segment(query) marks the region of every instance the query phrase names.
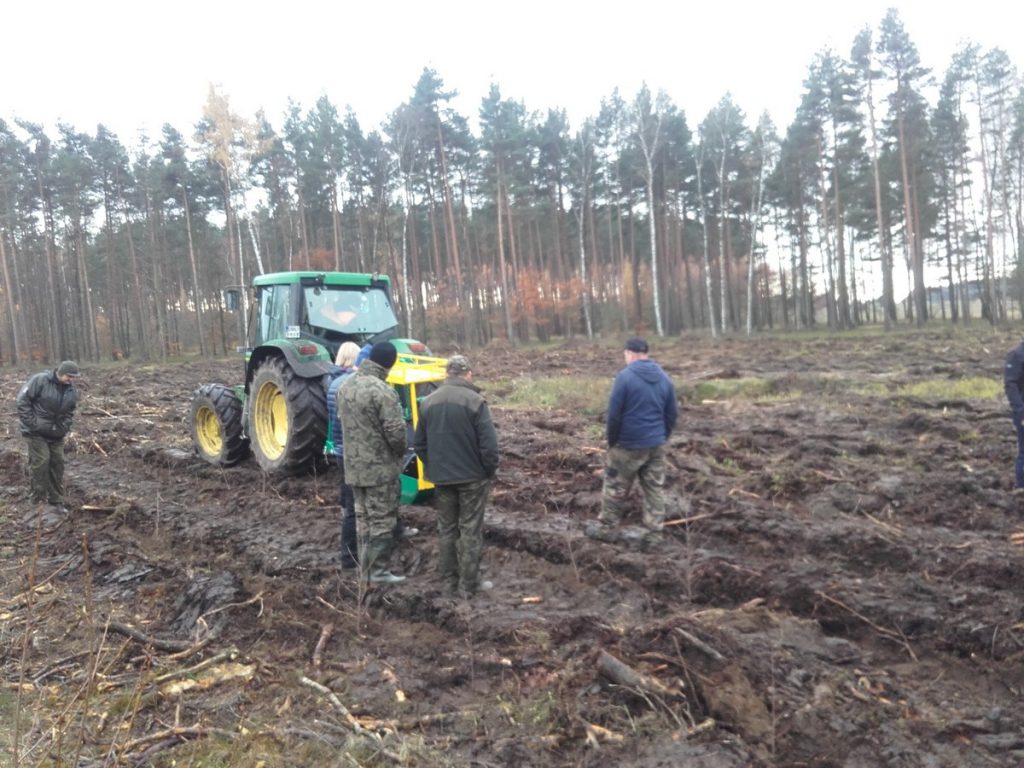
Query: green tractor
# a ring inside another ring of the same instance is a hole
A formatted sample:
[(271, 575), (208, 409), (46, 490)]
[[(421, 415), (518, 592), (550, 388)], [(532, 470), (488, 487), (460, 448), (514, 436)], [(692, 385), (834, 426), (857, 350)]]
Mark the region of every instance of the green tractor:
[[(386, 276), (354, 273), (283, 272), (258, 276), (253, 281), (254, 299), (246, 333), (244, 385), (204, 384), (194, 392), (190, 418), (194, 448), (201, 459), (224, 468), (241, 462), (252, 452), (261, 468), (270, 473), (297, 474), (321, 467), (327, 428), (326, 380), (340, 345), (349, 340), (361, 345), (389, 340), (398, 349), (399, 357), (388, 378), (399, 394), (411, 432), (418, 419), (418, 402), (445, 377), (445, 360), (433, 357), (422, 342), (396, 337), (399, 324), (390, 302), (390, 282)], [(427, 497), (432, 486), (423, 476), (423, 466), (410, 451), (402, 475), (402, 503), (414, 503)], [(238, 291), (228, 291), (228, 308), (238, 308)]]

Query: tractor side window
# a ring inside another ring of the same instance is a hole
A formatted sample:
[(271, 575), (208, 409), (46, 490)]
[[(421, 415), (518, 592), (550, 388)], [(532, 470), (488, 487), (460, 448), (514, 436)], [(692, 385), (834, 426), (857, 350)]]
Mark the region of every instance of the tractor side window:
[(412, 414), (409, 395), (410, 391), (410, 385), (399, 385), (394, 387), (399, 397), (399, 399), (403, 412), (403, 416), (407, 423), (411, 424)]
[(260, 304), (258, 344), (277, 338), (284, 338), (286, 333), (291, 285), (278, 285), (261, 287), (259, 297)]

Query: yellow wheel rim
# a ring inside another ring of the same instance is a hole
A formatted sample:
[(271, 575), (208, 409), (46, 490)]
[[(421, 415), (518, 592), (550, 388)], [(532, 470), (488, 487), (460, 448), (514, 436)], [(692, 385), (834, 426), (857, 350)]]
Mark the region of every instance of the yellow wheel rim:
[(220, 457), (223, 445), (223, 434), (220, 422), (216, 413), (213, 409), (207, 406), (203, 406), (197, 409), (195, 417), (195, 426), (197, 442), (203, 454), (212, 457)]
[(262, 453), (270, 460), (277, 460), (284, 452), (288, 436), (287, 404), (283, 392), (272, 382), (267, 381), (261, 385), (255, 396), (253, 418), (255, 437)]

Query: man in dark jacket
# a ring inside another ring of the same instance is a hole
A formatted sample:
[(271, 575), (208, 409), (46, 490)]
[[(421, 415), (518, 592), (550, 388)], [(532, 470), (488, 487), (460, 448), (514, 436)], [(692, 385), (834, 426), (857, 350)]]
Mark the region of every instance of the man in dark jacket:
[(1006, 359), (1004, 371), (1004, 389), (1010, 406), (1011, 418), (1017, 434), (1018, 450), (1015, 466), (1015, 488), (1024, 488), (1024, 423), (1024, 360), (1024, 341), (1009, 352)]
[(344, 440), (344, 475), (354, 494), (361, 580), (380, 583), (400, 583), (406, 577), (393, 574), (389, 569), (400, 498), (400, 471), (407, 447), (406, 423), (397, 393), (386, 381), (389, 371), (397, 359), (397, 351), (391, 342), (382, 342), (374, 345), (368, 357), (338, 390), (337, 404)]
[(445, 593), (453, 596), (458, 589), (467, 597), (492, 587), (491, 582), (479, 582), (479, 567), (483, 542), (483, 522), (486, 503), (499, 462), (496, 433), (486, 401), (472, 382), (472, 371), (468, 359), (460, 354), (449, 359), (446, 367), (447, 379), (439, 388), (422, 401), (414, 441), (415, 452), (424, 463), (426, 477), (435, 484), (434, 506), (438, 516), (439, 542), (439, 571)]
[(81, 374), (78, 365), (72, 361), (64, 361), (56, 369), (40, 372), (29, 378), (17, 395), (17, 408), (21, 433), (27, 442), (31, 484), (31, 498), (36, 503), (48, 502), (59, 507), (63, 502), (65, 460), (63, 446), (66, 435), (70, 432), (78, 398), (73, 381)]
[(597, 520), (606, 525), (616, 524), (622, 516), (625, 502), (635, 480), (639, 481), (644, 496), (643, 523), (651, 531), (660, 531), (664, 526), (665, 507), (663, 493), (665, 473), (665, 444), (676, 422), (678, 413), (675, 391), (671, 380), (658, 364), (648, 357), (649, 346), (643, 338), (631, 338), (625, 343), (624, 354), (626, 365), (615, 378), (609, 400), (606, 429), (608, 448), (604, 478), (602, 509)]

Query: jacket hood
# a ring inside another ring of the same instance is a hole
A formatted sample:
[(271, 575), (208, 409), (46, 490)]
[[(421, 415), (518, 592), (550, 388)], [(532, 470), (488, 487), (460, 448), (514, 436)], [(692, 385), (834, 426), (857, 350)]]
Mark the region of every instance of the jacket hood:
[(663, 372), (656, 362), (650, 359), (642, 359), (632, 363), (627, 367), (629, 371), (648, 383), (653, 384), (661, 380), (664, 376)]

